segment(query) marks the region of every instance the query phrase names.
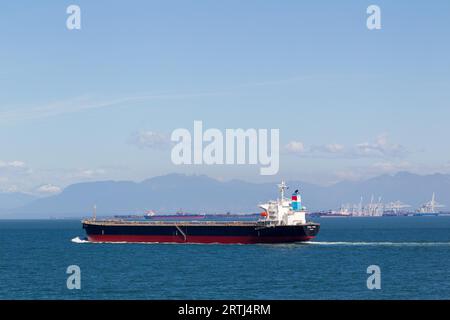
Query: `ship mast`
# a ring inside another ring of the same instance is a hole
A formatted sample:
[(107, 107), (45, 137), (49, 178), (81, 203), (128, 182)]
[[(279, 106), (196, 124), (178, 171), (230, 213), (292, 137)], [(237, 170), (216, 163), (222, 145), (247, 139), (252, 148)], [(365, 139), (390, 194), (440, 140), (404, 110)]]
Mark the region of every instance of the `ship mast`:
[(282, 180), (281, 184), (278, 184), (278, 186), (280, 193), (281, 201), (282, 203), (285, 198), (284, 195), (285, 194), (285, 190), (289, 189), (288, 188), (287, 185), (286, 185), (284, 180)]

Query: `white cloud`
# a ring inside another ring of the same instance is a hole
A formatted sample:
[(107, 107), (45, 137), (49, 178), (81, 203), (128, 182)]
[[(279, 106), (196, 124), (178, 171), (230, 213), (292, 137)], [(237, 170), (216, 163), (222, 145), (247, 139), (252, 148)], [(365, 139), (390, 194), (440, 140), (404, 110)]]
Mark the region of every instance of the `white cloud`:
[(285, 150), (290, 153), (302, 153), (305, 151), (305, 147), (303, 143), (304, 142), (296, 141), (291, 141), (285, 146)]
[(347, 158), (352, 159), (359, 158), (402, 158), (408, 153), (402, 145), (389, 142), (387, 134), (381, 134), (372, 142), (365, 142), (359, 143), (353, 146), (347, 146), (337, 143), (332, 143), (321, 145), (317, 145), (305, 146), (303, 142), (295, 141), (289, 142), (284, 148), (287, 153), (313, 158)]
[(11, 161), (1, 161), (0, 159), (0, 168), (10, 169), (11, 168), (25, 168), (26, 166), (25, 162), (17, 160)]
[(376, 162), (372, 164), (365, 166), (357, 166), (341, 170), (336, 171), (334, 174), (335, 178), (335, 182), (344, 180), (355, 181), (366, 179), (374, 177), (385, 174), (393, 174), (402, 171), (406, 171), (416, 173), (422, 173), (426, 174), (430, 173), (426, 171), (424, 172), (417, 167), (406, 161), (392, 161), (383, 161), (381, 162)]
[(67, 186), (75, 183), (108, 179), (114, 179), (119, 174), (123, 174), (123, 168), (108, 167), (106, 168), (41, 168), (33, 170), (25, 165), (25, 168), (10, 168), (7, 170), (0, 168), (0, 192), (8, 192), (13, 186), (15, 191), (26, 193), (39, 195), (54, 194), (62, 191)]
[(406, 161), (396, 162), (390, 162), (386, 161), (384, 162), (380, 162), (374, 163), (371, 167), (372, 170), (379, 174), (386, 173), (394, 173), (400, 171), (411, 170), (414, 168), (413, 167), (410, 163)]
[(387, 134), (380, 134), (374, 142), (366, 142), (360, 143), (355, 146), (356, 155), (372, 157), (401, 157), (405, 155), (406, 151), (402, 145), (394, 143), (389, 142)]
[(14, 160), (10, 161), (0, 160), (0, 191), (3, 192), (13, 193), (14, 192), (19, 192), (20, 190), (21, 181), (25, 181), (30, 179), (31, 169), (27, 167), (26, 162), (18, 160)]
[(152, 131), (142, 131), (133, 135), (129, 140), (130, 143), (135, 145), (141, 148), (160, 149), (164, 149), (168, 148), (171, 144), (170, 139), (165, 134), (159, 133)]
[(2, 192), (10, 193), (14, 193), (19, 192), (19, 188), (15, 185), (12, 185), (8, 186), (4, 188), (2, 188)]
[(344, 156), (345, 154), (345, 146), (341, 144), (333, 143), (329, 144), (328, 144), (316, 146), (311, 146), (310, 148), (310, 152), (312, 155), (321, 156), (333, 156), (333, 157), (341, 155)]
[(363, 177), (362, 173), (358, 170), (337, 170), (334, 175), (335, 177), (332, 182), (335, 183), (343, 180), (346, 181), (357, 181), (363, 178)]
[(329, 144), (325, 145), (325, 150), (331, 153), (337, 153), (341, 152), (346, 148), (343, 145), (334, 143), (333, 144)]
[(332, 143), (323, 145), (314, 145), (307, 147), (303, 142), (299, 141), (292, 141), (285, 145), (284, 149), (287, 153), (297, 155), (308, 157), (318, 157), (316, 158), (324, 157), (328, 157), (345, 156), (345, 146), (341, 144), (336, 143)]
[(54, 194), (59, 193), (61, 192), (61, 188), (57, 186), (50, 184), (44, 184), (46, 185), (42, 185), (36, 189), (37, 192), (43, 194)]
[(106, 170), (99, 168), (101, 169), (81, 169), (71, 173), (69, 175), (70, 178), (85, 179), (87, 178), (88, 179), (97, 177), (102, 176), (106, 174)]

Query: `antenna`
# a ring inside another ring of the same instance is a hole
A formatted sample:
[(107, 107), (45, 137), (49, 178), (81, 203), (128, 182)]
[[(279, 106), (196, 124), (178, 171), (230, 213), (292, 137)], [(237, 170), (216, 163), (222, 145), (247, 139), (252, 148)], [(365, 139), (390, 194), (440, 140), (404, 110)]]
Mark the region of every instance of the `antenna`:
[(280, 192), (281, 200), (282, 202), (284, 199), (284, 194), (286, 189), (288, 189), (287, 185), (286, 185), (284, 180), (282, 180), (280, 185), (279, 183), (278, 187)]
[(95, 222), (96, 219), (96, 215), (97, 207), (95, 204), (93, 207), (93, 219)]

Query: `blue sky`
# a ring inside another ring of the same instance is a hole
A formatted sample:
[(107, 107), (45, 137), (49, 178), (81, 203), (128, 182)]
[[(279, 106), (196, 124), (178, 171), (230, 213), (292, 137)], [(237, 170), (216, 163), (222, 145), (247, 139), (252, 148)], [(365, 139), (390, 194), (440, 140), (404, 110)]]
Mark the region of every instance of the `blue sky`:
[[(17, 1), (3, 4), (0, 13), (0, 146), (0, 190), (51, 193), (73, 182), (93, 180), (120, 179), (140, 180), (153, 176), (173, 172), (205, 174), (222, 179), (240, 178), (251, 181), (275, 180), (281, 177), (294, 178), (323, 184), (346, 179), (362, 179), (380, 174), (406, 170), (419, 173), (450, 172), (450, 148), (446, 137), (450, 135), (450, 1), (432, 1), (323, 1), (184, 1)], [(280, 173), (276, 176), (259, 176), (259, 166), (174, 166), (170, 160), (170, 149), (154, 145), (153, 137), (167, 137), (176, 128), (192, 128), (194, 120), (202, 120), (206, 128), (280, 128), (282, 150)], [(371, 31), (366, 28), (366, 9), (371, 3), (381, 7), (382, 29)], [(66, 8), (71, 4), (80, 5), (82, 29), (69, 31), (66, 27)]]

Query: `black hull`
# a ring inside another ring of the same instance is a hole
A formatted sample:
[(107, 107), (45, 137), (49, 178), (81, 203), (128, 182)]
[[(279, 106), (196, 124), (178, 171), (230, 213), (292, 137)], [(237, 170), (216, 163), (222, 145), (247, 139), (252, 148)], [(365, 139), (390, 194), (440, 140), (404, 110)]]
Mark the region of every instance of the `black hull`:
[(116, 222), (83, 221), (83, 227), (86, 231), (88, 239), (94, 242), (140, 242), (181, 243), (284, 243), (308, 241), (314, 238), (319, 231), (321, 225), (314, 223), (308, 223), (303, 225), (287, 226), (266, 226), (256, 223), (160, 223), (143, 222), (137, 223)]

